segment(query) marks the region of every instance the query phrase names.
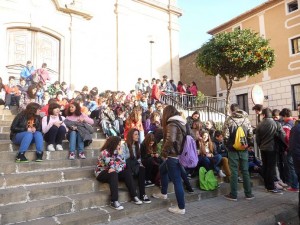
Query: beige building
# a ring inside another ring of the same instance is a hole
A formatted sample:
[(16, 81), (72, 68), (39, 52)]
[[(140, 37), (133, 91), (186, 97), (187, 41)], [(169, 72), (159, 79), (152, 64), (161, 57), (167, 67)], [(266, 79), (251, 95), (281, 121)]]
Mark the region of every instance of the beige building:
[(101, 90), (128, 90), (133, 88), (139, 76), (145, 79), (158, 78), (165, 74), (175, 80), (179, 80), (179, 66), (178, 19), (181, 15), (181, 10), (176, 7), (177, 0), (63, 0), (1, 0), (0, 5), (0, 46), (2, 50), (0, 54), (0, 75), (6, 84), (9, 74), (18, 76), (22, 65), (25, 65), (27, 60), (31, 60), (35, 68), (40, 68), (43, 62), (47, 63), (53, 80), (65, 81), (74, 88), (80, 89), (85, 85), (92, 87), (96, 86)]
[[(300, 0), (270, 0), (207, 32), (212, 35), (222, 32), (229, 32), (235, 29), (251, 29), (257, 32), (263, 37), (270, 40), (270, 45), (275, 51), (276, 58), (275, 66), (254, 77), (247, 77), (234, 83), (231, 94), (231, 102), (236, 102), (247, 111), (254, 119), (254, 112), (251, 110), (253, 105), (251, 94), (251, 90), (256, 83), (262, 87), (264, 94), (264, 101), (263, 105), (272, 109), (281, 109), (285, 107), (292, 109), (296, 116), (296, 106), (300, 101), (300, 7)], [(217, 90), (218, 96), (226, 97), (226, 92), (225, 83), (217, 77)]]

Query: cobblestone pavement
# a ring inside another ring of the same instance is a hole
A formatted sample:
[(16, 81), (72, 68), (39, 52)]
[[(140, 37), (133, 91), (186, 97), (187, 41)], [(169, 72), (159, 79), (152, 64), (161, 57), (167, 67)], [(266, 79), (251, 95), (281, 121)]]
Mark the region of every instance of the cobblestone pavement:
[(237, 202), (227, 201), (222, 195), (214, 198), (197, 201), (186, 204), (186, 215), (176, 215), (168, 212), (166, 208), (161, 209), (144, 213), (146, 214), (120, 219), (105, 224), (118, 225), (131, 225), (135, 224), (142, 225), (152, 225), (156, 224), (163, 225), (175, 224), (194, 225), (233, 225), (237, 224), (246, 225), (271, 225), (278, 224), (278, 222), (283, 222), (282, 224), (299, 225), (299, 221), (297, 215), (298, 193), (286, 192), (282, 195), (267, 193), (262, 185), (253, 189), (253, 194), (255, 195), (255, 199), (250, 201), (245, 199), (242, 191), (239, 192), (239, 197)]

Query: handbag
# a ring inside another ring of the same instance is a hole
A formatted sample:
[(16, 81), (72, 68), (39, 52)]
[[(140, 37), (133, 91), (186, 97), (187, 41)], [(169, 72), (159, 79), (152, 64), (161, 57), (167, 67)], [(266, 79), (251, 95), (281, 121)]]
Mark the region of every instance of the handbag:
[(138, 176), (139, 172), (139, 170), (140, 164), (136, 158), (129, 158), (127, 159), (126, 160), (126, 164), (127, 168), (131, 170), (133, 176)]

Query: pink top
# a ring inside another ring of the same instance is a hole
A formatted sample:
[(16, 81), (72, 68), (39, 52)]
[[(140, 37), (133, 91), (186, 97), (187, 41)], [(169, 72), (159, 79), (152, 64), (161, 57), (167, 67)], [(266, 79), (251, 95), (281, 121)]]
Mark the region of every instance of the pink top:
[(71, 121), (78, 121), (78, 119), (83, 119), (88, 123), (91, 125), (95, 124), (94, 123), (94, 120), (86, 115), (84, 114), (79, 115), (81, 116), (74, 116), (76, 115), (68, 116), (65, 118)]
[(37, 70), (37, 74), (40, 75), (38, 78), (39, 81), (43, 82), (44, 86), (45, 85), (47, 80), (50, 81), (50, 77), (48, 71), (46, 69), (42, 68), (41, 68)]
[[(47, 116), (44, 116), (42, 119), (42, 130), (44, 134), (47, 133), (54, 124), (56, 122), (60, 121), (59, 118), (59, 116), (50, 115), (49, 122), (47, 125)], [(63, 122), (64, 121), (65, 119), (65, 117), (61, 116)], [(63, 123), (62, 124), (61, 126), (63, 126), (67, 128), (65, 124)]]
[(189, 89), (191, 93), (193, 96), (197, 96), (197, 94), (198, 90), (196, 86), (195, 87), (194, 85), (189, 88)]

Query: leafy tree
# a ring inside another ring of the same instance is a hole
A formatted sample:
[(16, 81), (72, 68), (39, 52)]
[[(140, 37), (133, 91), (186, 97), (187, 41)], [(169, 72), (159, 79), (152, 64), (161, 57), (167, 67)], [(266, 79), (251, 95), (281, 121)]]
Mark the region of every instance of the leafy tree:
[(235, 30), (232, 32), (220, 33), (212, 37), (209, 41), (202, 45), (196, 59), (196, 64), (206, 75), (215, 76), (219, 75), (225, 82), (227, 91), (226, 102), (226, 112), (228, 115), (230, 101), (229, 97), (232, 86), (234, 80), (238, 80), (246, 76), (253, 76), (273, 66), (275, 59), (274, 50), (269, 47), (269, 41), (259, 36), (259, 34), (247, 29), (243, 30)]

